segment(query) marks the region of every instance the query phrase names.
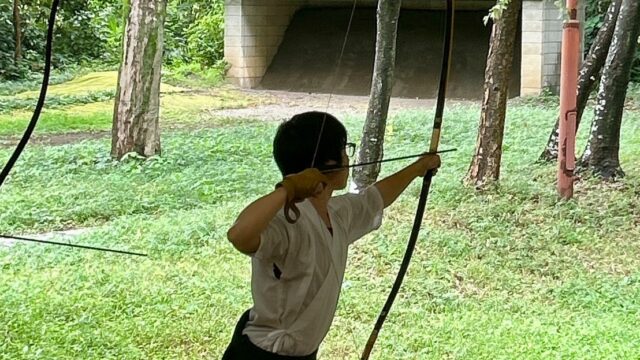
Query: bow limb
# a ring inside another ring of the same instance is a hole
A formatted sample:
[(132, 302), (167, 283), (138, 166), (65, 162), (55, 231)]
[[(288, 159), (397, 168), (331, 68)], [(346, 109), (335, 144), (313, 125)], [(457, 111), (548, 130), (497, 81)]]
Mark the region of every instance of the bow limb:
[(59, 6), (60, 0), (54, 0), (52, 4), (49, 18), (45, 54), (45, 64), (43, 78), (39, 98), (32, 117), (20, 141), (16, 147), (13, 153), (0, 173), (0, 187), (3, 185), (10, 172), (22, 153), (29, 141), (38, 121), (43, 108), (49, 83), (51, 67), (53, 33), (54, 29), (56, 14)]
[[(423, 179), (421, 193), (419, 199), (415, 218), (405, 254), (397, 276), (386, 301), (381, 311), (363, 352), (361, 359), (366, 360), (368, 359), (381, 329), (390, 311), (394, 301), (402, 284), (410, 263), (420, 230), (434, 171), (430, 169)], [(442, 123), (448, 78), (451, 65), (451, 55), (453, 35), (454, 17), (454, 0), (447, 0), (446, 17), (446, 27), (444, 41), (442, 66), (436, 108), (436, 112), (434, 120), (429, 152), (437, 152), (440, 140), (440, 132)]]

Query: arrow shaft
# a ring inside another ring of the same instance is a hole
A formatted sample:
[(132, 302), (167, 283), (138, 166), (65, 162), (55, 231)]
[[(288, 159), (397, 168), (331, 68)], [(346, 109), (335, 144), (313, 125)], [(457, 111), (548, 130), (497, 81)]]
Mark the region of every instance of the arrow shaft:
[(121, 254), (138, 256), (147, 257), (147, 254), (133, 252), (99, 247), (85, 245), (75, 244), (60, 242), (45, 240), (22, 237), (18, 236), (8, 235), (0, 235), (0, 238), (4, 238), (9, 239), (22, 241), (38, 243), (51, 245), (66, 246), (68, 247), (85, 249), (97, 251), (116, 253)]
[(350, 168), (363, 166), (375, 164), (395, 161), (408, 159), (430, 155), (446, 153), (456, 151), (455, 147), (454, 149), (450, 149), (439, 151), (431, 151), (418, 154), (403, 156), (394, 158), (390, 158), (381, 160), (362, 163), (346, 166), (346, 168)]
[(438, 151), (431, 151), (418, 154), (409, 155), (398, 157), (385, 159), (374, 161), (367, 162), (332, 168), (326, 170), (322, 170), (323, 173), (333, 172), (351, 168), (359, 167), (376, 164), (396, 161), (414, 158), (430, 155), (439, 154), (457, 151), (458, 149), (454, 148), (450, 149)]

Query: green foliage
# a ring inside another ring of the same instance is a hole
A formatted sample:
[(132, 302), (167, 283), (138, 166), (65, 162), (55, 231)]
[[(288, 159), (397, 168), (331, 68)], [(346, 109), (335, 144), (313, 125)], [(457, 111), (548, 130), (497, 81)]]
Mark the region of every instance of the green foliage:
[[(611, 0), (586, 0), (586, 22), (584, 27), (585, 29), (585, 53), (588, 52), (595, 39), (598, 31), (601, 27), (604, 21), (608, 7), (611, 3)], [(631, 72), (631, 82), (640, 82), (640, 39), (639, 37), (635, 56)]]
[(69, 63), (83, 63), (95, 61), (110, 63), (119, 62), (117, 55), (118, 51), (108, 47), (110, 39), (116, 35), (110, 33), (109, 23), (120, 17), (121, 5), (121, 0), (76, 0), (74, 1), (64, 1), (57, 19), (56, 40), (56, 53), (59, 66), (63, 66)]
[(604, 21), (608, 7), (611, 3), (611, 0), (587, 0), (585, 5), (586, 15), (586, 21), (584, 25), (585, 37), (585, 52), (588, 52), (596, 36)]
[[(91, 62), (110, 63), (118, 62), (117, 51), (113, 46), (113, 38), (122, 36), (120, 32), (115, 35), (109, 26), (119, 14), (121, 4), (119, 0), (70, 0), (62, 2), (56, 20), (53, 63), (54, 67), (58, 68)], [(13, 64), (13, 54), (15, 46), (13, 31), (11, 6), (8, 1), (0, 4), (0, 73), (0, 79), (15, 79), (29, 77), (30, 72), (42, 73), (44, 50), (48, 18), (52, 0), (22, 0), (21, 5), (23, 52), (23, 60), (18, 64)]]
[(172, 65), (193, 62), (206, 66), (215, 66), (223, 59), (224, 15), (224, 0), (172, 0), (168, 2), (167, 17), (165, 25), (165, 52), (167, 64)]
[(214, 66), (223, 60), (224, 38), (224, 5), (222, 1), (211, 3), (207, 3), (213, 8), (197, 18), (193, 25), (188, 28), (187, 32), (188, 36), (187, 40), (189, 52), (192, 60), (206, 66)]
[(511, 0), (497, 0), (495, 5), (489, 10), (489, 14), (483, 18), (484, 24), (487, 25), (489, 21), (490, 20), (494, 21), (499, 19), (501, 18), (503, 13), (507, 8), (510, 4)]
[[(56, 21), (55, 40), (53, 64), (55, 68), (65, 68), (79, 65), (94, 64), (116, 65), (121, 61), (122, 38), (124, 26), (124, 8), (121, 0), (63, 0)], [(172, 66), (195, 62), (205, 67), (219, 67), (223, 57), (224, 9), (224, 0), (169, 0), (165, 29), (165, 64)], [(46, 30), (51, 0), (21, 0), (23, 40), (23, 60), (15, 65), (13, 58), (15, 47), (11, 1), (0, 2), (0, 65), (0, 79), (6, 80), (29, 79), (33, 73), (40, 74), (42, 70)]]
[[(12, 1), (1, 1), (0, 6), (0, 79), (6, 78), (10, 79), (14, 79), (22, 77), (27, 69), (20, 64), (15, 64), (14, 60), (15, 42), (15, 38), (12, 17)], [(28, 57), (30, 54), (29, 53), (22, 55)]]
[(212, 67), (206, 68), (198, 64), (193, 63), (187, 64), (177, 64), (169, 68), (163, 75), (163, 80), (171, 85), (182, 86), (190, 88), (204, 88), (219, 85), (223, 80), (226, 67), (226, 62), (220, 61)]

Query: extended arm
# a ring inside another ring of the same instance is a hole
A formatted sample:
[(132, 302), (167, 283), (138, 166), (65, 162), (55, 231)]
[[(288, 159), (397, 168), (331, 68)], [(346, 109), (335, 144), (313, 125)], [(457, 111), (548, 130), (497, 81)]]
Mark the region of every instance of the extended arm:
[(415, 178), (424, 176), (429, 170), (436, 169), (440, 166), (440, 158), (436, 155), (428, 155), (421, 158), (412, 164), (390, 176), (374, 184), (380, 193), (382, 197), (385, 208), (392, 204), (398, 197)]

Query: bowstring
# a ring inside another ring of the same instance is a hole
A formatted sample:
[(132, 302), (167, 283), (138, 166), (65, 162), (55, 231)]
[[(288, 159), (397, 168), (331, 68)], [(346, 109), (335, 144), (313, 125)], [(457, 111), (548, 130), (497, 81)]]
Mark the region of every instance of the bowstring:
[(319, 133), (311, 163), (310, 168), (314, 168), (317, 155), (321, 141), (326, 121), (327, 113), (330, 106), (333, 95), (337, 86), (337, 76), (339, 72), (341, 67), (344, 54), (349, 37), (355, 13), (357, 6), (357, 0), (354, 0), (349, 19), (343, 42), (341, 48), (338, 59), (337, 64), (332, 77), (333, 78), (332, 85), (328, 98)]

